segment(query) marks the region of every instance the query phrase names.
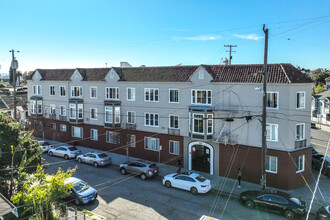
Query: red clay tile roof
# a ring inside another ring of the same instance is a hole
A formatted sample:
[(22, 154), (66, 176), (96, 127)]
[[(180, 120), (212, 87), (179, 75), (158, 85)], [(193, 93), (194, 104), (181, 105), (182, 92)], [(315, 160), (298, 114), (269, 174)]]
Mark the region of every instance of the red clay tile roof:
[[(125, 68), (117, 67), (113, 67), (119, 76), (121, 81), (146, 82), (188, 82), (193, 73), (201, 66), (205, 68), (213, 78), (213, 82), (224, 82), (247, 83), (261, 83), (264, 75), (255, 73), (261, 73), (263, 70), (263, 64), (251, 64), (249, 65), (202, 65), (180, 66), (141, 67), (129, 67)], [(296, 68), (290, 64), (268, 64), (268, 83), (313, 83), (313, 81), (306, 75), (302, 73)], [(42, 80), (57, 80), (69, 81), (74, 69), (63, 69), (43, 70), (38, 69), (38, 70), (42, 76)], [(103, 81), (106, 75), (110, 70), (112, 68), (92, 68), (88, 69), (80, 68), (76, 68), (82, 75), (84, 81)], [(32, 79), (33, 74), (28, 78)]]

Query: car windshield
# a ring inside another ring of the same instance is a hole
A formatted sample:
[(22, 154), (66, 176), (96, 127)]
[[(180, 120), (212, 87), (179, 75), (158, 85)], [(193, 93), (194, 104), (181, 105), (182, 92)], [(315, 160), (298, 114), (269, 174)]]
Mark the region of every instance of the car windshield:
[(101, 153), (97, 155), (101, 158), (104, 158), (108, 156), (108, 155), (104, 153)]
[(301, 206), (304, 205), (302, 203), (299, 199), (292, 197), (291, 196), (290, 200), (295, 203)]
[(148, 167), (152, 168), (156, 168), (156, 164), (152, 164)]
[(42, 142), (41, 145), (51, 145), (47, 142)]
[(79, 150), (75, 147), (69, 147), (69, 150), (72, 151)]
[(326, 211), (330, 214), (330, 206), (326, 206), (328, 207), (325, 207)]
[(203, 182), (207, 179), (201, 176), (197, 176), (196, 179), (197, 180), (200, 182)]
[(90, 186), (86, 183), (82, 181), (80, 181), (76, 183), (72, 189), (75, 191), (73, 192), (79, 193), (84, 191), (88, 189), (89, 187)]

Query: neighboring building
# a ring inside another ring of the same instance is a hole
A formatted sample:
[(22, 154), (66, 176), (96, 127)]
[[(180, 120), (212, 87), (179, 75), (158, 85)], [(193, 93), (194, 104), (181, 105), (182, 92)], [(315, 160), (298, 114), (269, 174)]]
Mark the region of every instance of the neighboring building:
[(326, 125), (330, 125), (330, 90), (327, 90), (323, 92), (312, 96), (312, 102), (311, 106), (312, 112), (312, 121), (317, 123)]
[[(261, 175), (261, 130), (262, 94), (261, 89), (263, 77), (261, 73), (264, 65), (206, 65), (150, 67), (124, 67), (81, 69), (37, 69), (28, 79), (28, 89), (30, 128), (35, 130), (35, 136), (66, 142), (75, 142), (80, 145), (126, 155), (126, 147), (130, 155), (154, 161), (176, 165), (177, 159), (183, 158), (185, 169), (201, 171), (235, 179), (238, 167), (242, 167), (243, 174), (242, 179), (250, 182), (259, 183)], [(313, 81), (290, 64), (269, 64), (267, 115), (267, 185), (285, 189), (291, 189), (303, 186), (311, 180), (310, 115), (311, 97)]]
[[(23, 94), (17, 94), (16, 97), (16, 104), (17, 102), (16, 109), (16, 117), (18, 121), (24, 125), (26, 125), (28, 116), (28, 106), (27, 93)], [(2, 93), (2, 95), (0, 92), (0, 109), (3, 110), (7, 111), (9, 115), (14, 118), (14, 99), (13, 95), (10, 95)]]
[(326, 90), (329, 90), (330, 88), (330, 77), (328, 77), (325, 79), (326, 85), (325, 84)]

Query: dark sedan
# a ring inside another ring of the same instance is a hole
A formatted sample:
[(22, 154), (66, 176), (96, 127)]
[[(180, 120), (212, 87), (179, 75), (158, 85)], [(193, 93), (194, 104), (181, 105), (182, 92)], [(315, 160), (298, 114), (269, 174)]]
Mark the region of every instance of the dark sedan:
[(325, 160), (324, 163), (322, 171), (323, 174), (329, 177), (330, 177), (330, 157), (325, 157), (322, 155), (313, 155), (312, 158), (312, 167), (317, 170), (321, 170), (320, 169), (322, 165), (324, 159)]
[(322, 207), (317, 211), (316, 215), (316, 219), (319, 220), (330, 220), (330, 206), (324, 206)]
[(244, 204), (247, 207), (252, 209), (253, 208), (265, 209), (272, 210), (283, 213), (286, 218), (293, 219), (297, 215), (305, 215), (306, 211), (305, 202), (300, 200), (292, 195), (282, 192), (274, 190), (268, 190), (264, 191), (246, 191), (240, 194), (240, 202)]

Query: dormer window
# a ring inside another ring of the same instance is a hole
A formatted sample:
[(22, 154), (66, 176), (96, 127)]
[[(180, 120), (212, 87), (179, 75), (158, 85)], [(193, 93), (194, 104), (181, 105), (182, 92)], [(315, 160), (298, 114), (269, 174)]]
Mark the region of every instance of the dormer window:
[(82, 87), (80, 86), (72, 86), (71, 89), (71, 96), (74, 97), (82, 97)]

